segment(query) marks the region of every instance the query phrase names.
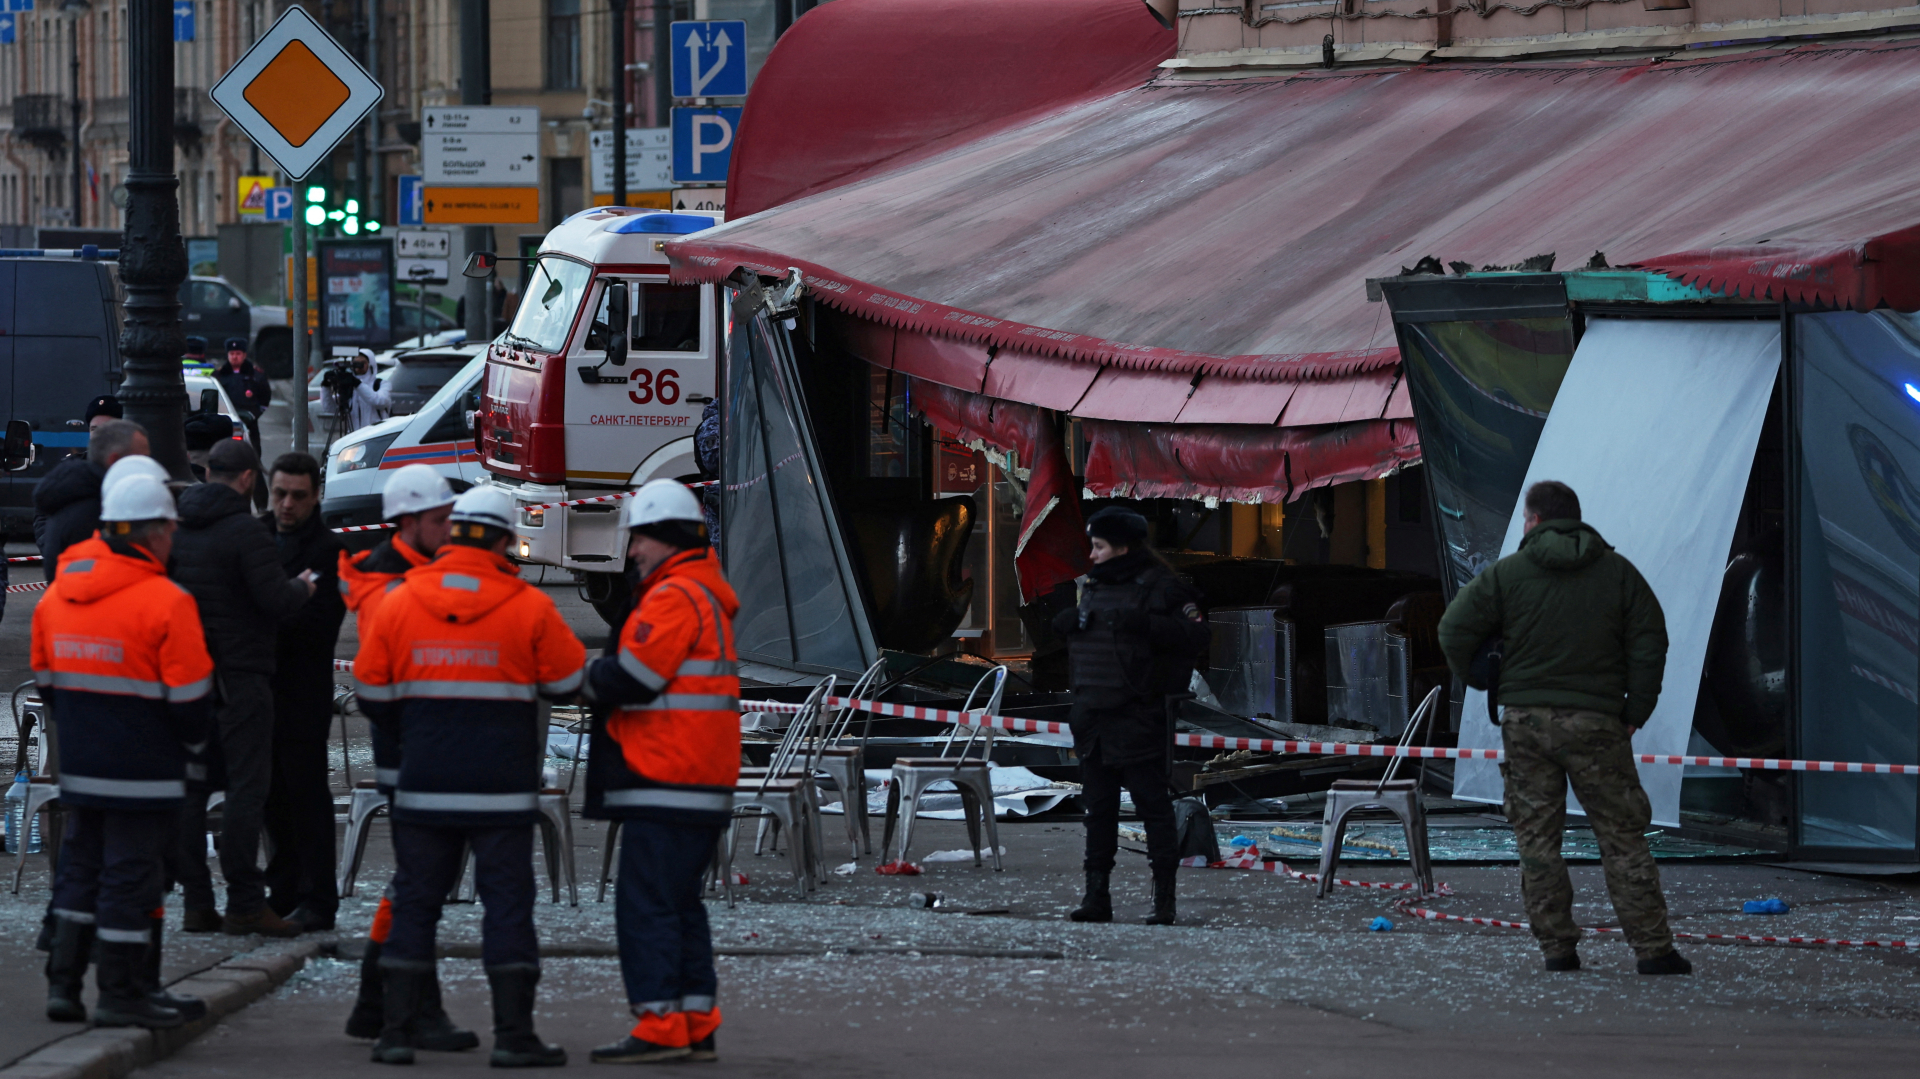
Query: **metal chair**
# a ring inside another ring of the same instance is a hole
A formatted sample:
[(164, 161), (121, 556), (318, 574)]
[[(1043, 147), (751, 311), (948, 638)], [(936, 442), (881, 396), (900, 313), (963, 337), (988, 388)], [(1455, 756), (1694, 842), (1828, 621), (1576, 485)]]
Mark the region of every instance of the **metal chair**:
[[(1380, 808), (1392, 813), (1400, 822), (1406, 835), (1411, 865), (1423, 896), (1435, 892), (1429, 855), (1427, 827), (1417, 779), (1399, 780), (1394, 778), (1404, 758), (1396, 756), (1380, 781), (1336, 780), (1326, 794), (1317, 896), (1324, 898), (1330, 893), (1348, 818), (1353, 812), (1367, 808)], [(1429, 692), (1413, 716), (1397, 744), (1404, 749), (1411, 744), (1424, 723), (1430, 723), (1441, 691), (1436, 687)]]
[[(883, 853), (891, 844), (897, 815), (901, 838), (894, 862), (906, 862), (920, 798), (935, 784), (947, 780), (959, 791), (976, 865), (981, 865), (982, 816), (995, 871), (1003, 870), (997, 837), (997, 817), (992, 793), (990, 757), (996, 730), (990, 723), (957, 723), (943, 744), (940, 757), (900, 758), (892, 765)], [(987, 671), (970, 691), (960, 712), (983, 717), (998, 713), (1008, 670), (1003, 664)], [(994, 683), (983, 706), (975, 711), (971, 705), (990, 680)], [(957, 754), (952, 749), (962, 726), (969, 731)], [(968, 756), (977, 743), (982, 748), (978, 758)]]
[[(47, 858), (50, 882), (56, 873), (66, 817), (59, 802), (57, 775), (57, 744), (53, 716), (31, 681), (15, 688), (13, 700), (16, 731), (19, 737), (16, 770), (29, 772), (29, 785), (19, 824), (22, 836), (12, 887), (12, 894), (19, 894), (28, 853), (27, 846), (37, 816), (44, 811), (47, 817), (41, 828), (41, 854)], [(30, 741), (38, 742), (37, 763), (27, 747)]]
[[(825, 881), (825, 868), (821, 853), (818, 798), (814, 774), (820, 739), (810, 734), (822, 724), (826, 701), (838, 679), (829, 675), (811, 692), (787, 730), (765, 769), (743, 769), (732, 802), (735, 828), (742, 817), (768, 819), (775, 823), (775, 833), (785, 833), (796, 883), (804, 893), (812, 890), (815, 872)], [(730, 881), (738, 834), (728, 839), (725, 870)]]
[[(864, 733), (855, 744), (843, 744), (857, 708), (850, 704), (841, 707), (828, 729), (821, 737), (817, 755), (817, 768), (831, 777), (841, 792), (845, 826), (850, 844), (852, 860), (857, 861), (863, 853), (872, 854), (866, 797), (864, 759), (867, 737)], [(885, 658), (875, 662), (853, 685), (846, 696), (851, 700), (858, 700), (880, 682), (886, 668)], [(866, 726), (870, 732), (870, 717)]]
[(353, 786), (347, 828), (342, 843), (341, 858), (337, 879), (338, 895), (349, 898), (355, 894), (355, 879), (364, 854), (372, 818), (378, 814), (391, 810), (388, 796), (378, 790), (374, 780), (361, 780)]
[(567, 882), (571, 905), (578, 907), (578, 896), (571, 819), (571, 810), (567, 792), (564, 788), (548, 788), (540, 791), (539, 802), (542, 844), (554, 902), (559, 903), (559, 882), (563, 869)]
[(50, 881), (57, 868), (58, 855), (64, 836), (65, 816), (59, 803), (59, 787), (52, 776), (34, 776), (29, 779), (26, 802), (19, 823), (21, 834), (18, 858), (12, 886), (12, 894), (20, 893), (23, 874), (28, 854), (28, 842), (36, 815), (44, 811), (48, 816), (41, 830), (42, 843), (40, 853), (48, 859)]

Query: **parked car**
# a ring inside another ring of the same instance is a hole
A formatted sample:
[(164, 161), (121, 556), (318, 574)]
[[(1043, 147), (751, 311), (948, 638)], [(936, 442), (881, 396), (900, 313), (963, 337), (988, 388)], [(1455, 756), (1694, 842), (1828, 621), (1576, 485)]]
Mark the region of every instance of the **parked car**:
[[(335, 440), (328, 452), (327, 475), (321, 510), (326, 525), (331, 528), (379, 523), (382, 491), (389, 471), (415, 462), (431, 465), (443, 474), (457, 493), (486, 477), (478, 459), (473, 429), (474, 413), (480, 406), (481, 382), (485, 367), (484, 346), (477, 346), (466, 355), (466, 362), (411, 415), (395, 416)], [(344, 536), (351, 546), (364, 540), (366, 546), (379, 541), (379, 533), (357, 533)]]
[[(204, 391), (211, 390), (217, 394), (217, 411), (234, 422), (236, 438), (250, 439), (237, 409), (221, 384), (208, 374), (187, 370), (182, 374), (189, 410), (199, 409)], [(260, 447), (255, 443), (254, 447), (257, 452)]]
[(180, 295), (185, 333), (206, 338), (210, 361), (224, 357), (224, 342), (230, 337), (243, 337), (249, 341), (252, 359), (273, 379), (292, 378), (292, 335), (286, 307), (252, 303), (231, 283), (220, 277), (193, 276), (183, 283)]

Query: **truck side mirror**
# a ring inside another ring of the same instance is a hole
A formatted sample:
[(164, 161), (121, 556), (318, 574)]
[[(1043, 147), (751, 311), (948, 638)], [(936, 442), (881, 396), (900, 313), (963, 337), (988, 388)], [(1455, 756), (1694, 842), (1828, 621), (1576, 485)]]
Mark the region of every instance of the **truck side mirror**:
[(465, 277), (473, 279), (485, 279), (493, 277), (499, 258), (495, 252), (477, 251), (470, 254), (467, 263), (462, 272)]
[(628, 285), (622, 281), (608, 285), (606, 324), (608, 328), (605, 349), (607, 362), (617, 366), (624, 366), (627, 360), (630, 293)]
[(28, 421), (15, 419), (8, 421), (5, 428), (4, 445), (0, 449), (0, 469), (10, 472), (25, 470), (34, 463), (36, 449), (33, 442), (33, 429)]
[(203, 413), (215, 413), (219, 411), (219, 397), (217, 389), (207, 388), (200, 391), (199, 399), (198, 412)]

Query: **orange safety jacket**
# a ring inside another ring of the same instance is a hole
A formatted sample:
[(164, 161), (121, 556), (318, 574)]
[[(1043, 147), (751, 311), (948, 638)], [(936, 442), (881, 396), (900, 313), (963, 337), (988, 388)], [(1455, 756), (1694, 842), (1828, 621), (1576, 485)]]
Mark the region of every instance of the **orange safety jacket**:
[(693, 824), (724, 823), (731, 815), (740, 762), (739, 683), (732, 621), (740, 606), (710, 547), (674, 554), (642, 583), (640, 602), (625, 624), (615, 654), (596, 659), (589, 667), (585, 696), (610, 710), (604, 723), (595, 723), (595, 745), (589, 756), (587, 813), (605, 817), (641, 817)]
[[(353, 555), (343, 550), (339, 556), (339, 584), (347, 609), (355, 614), (357, 629), (364, 630), (387, 593), (400, 584), (405, 572), (428, 563), (429, 559), (395, 535), (371, 549)], [(376, 785), (390, 795), (399, 773), (400, 753), (397, 737), (391, 731), (375, 726), (370, 734)]]
[(564, 698), (579, 691), (586, 652), (549, 597), (525, 582), (506, 558), (472, 546), (449, 545), (430, 563), (409, 571), (363, 626), (355, 669), (361, 706), (375, 724), (397, 735), (401, 756), (390, 809), (396, 821), (436, 825), (506, 826), (536, 822), (547, 741), (536, 698)]
[(97, 537), (74, 545), (58, 563), (58, 574), (33, 611), (30, 660), (36, 682), (57, 723), (61, 766), (59, 779), (63, 804), (105, 809), (150, 810), (170, 808), (184, 799), (189, 770), (205, 771), (200, 757), (209, 735), (213, 669), (193, 596), (166, 577), (164, 567), (147, 554), (119, 555)]

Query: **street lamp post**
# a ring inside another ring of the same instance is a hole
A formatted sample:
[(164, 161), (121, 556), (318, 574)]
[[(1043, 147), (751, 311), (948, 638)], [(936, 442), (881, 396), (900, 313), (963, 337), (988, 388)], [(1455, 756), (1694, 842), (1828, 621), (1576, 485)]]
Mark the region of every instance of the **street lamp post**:
[(121, 344), (124, 378), (119, 393), (127, 418), (146, 427), (153, 455), (177, 480), (191, 480), (182, 427), (186, 402), (180, 362), (185, 345), (179, 314), (179, 292), (189, 270), (180, 230), (174, 158), (172, 0), (127, 0), (129, 139), (126, 222), (118, 265), (126, 296)]
[(78, 44), (81, 22), (91, 9), (90, 0), (64, 0), (59, 9), (61, 15), (69, 24), (71, 86), (73, 95), (70, 125), (71, 182), (70, 203), (72, 211), (72, 226), (77, 229), (83, 225), (82, 211), (83, 170), (80, 145), (81, 108), (80, 59)]

